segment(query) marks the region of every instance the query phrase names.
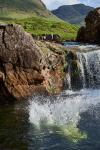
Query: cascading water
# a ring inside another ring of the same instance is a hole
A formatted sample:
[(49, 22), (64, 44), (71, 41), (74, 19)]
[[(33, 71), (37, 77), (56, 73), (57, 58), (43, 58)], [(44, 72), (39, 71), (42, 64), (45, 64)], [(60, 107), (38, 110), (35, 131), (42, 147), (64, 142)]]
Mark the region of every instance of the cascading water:
[[(71, 66), (72, 60), (69, 60), (68, 64), (69, 63), (70, 64), (68, 68), (68, 73), (66, 77), (67, 78), (68, 86), (69, 90), (65, 90), (62, 94), (58, 96), (53, 98), (54, 99), (52, 102), (51, 97), (45, 98), (43, 96), (42, 101), (47, 101), (43, 104), (41, 104), (40, 99), (42, 98), (38, 97), (35, 97), (30, 106), (30, 121), (34, 123), (39, 125), (39, 121), (44, 120), (48, 122), (50, 121), (51, 122), (57, 124), (66, 124), (71, 121), (75, 123), (76, 122), (75, 120), (79, 120), (75, 117), (76, 115), (79, 119), (79, 109), (82, 108), (83, 103), (85, 103), (89, 100), (90, 102), (88, 103), (92, 102), (92, 100), (90, 101), (91, 94), (90, 93), (96, 91), (93, 91), (93, 89), (90, 91), (90, 88), (95, 88), (99, 87), (100, 85), (100, 50), (98, 49), (96, 49), (96, 51), (94, 46), (79, 46), (76, 55), (79, 66), (79, 70), (80, 70), (79, 74), (80, 80), (82, 87), (83, 90), (75, 92), (73, 91), (72, 93), (71, 88), (73, 86), (71, 82)], [(81, 103), (82, 100), (87, 100), (85, 101)], [(90, 92), (89, 93), (90, 98), (89, 96), (88, 98), (88, 92)], [(87, 93), (87, 88), (89, 88)], [(71, 55), (67, 56), (70, 57), (70, 56)], [(73, 111), (76, 110), (76, 112)]]
[(83, 80), (83, 87), (86, 88), (95, 88), (100, 87), (100, 50), (92, 50), (94, 51), (82, 52), (77, 52), (77, 56), (80, 64), (81, 74), (81, 75), (83, 79), (82, 82)]
[[(44, 138), (45, 132), (45, 130), (48, 131), (49, 136), (51, 137), (51, 134), (57, 135), (56, 134), (62, 135), (66, 137), (74, 143), (80, 142), (82, 139), (83, 141), (88, 139), (87, 130), (91, 127), (86, 127), (86, 129), (82, 129), (82, 131), (80, 127), (81, 122), (83, 122), (85, 113), (90, 116), (91, 116), (93, 121), (99, 117), (100, 113), (100, 112), (96, 112), (100, 102), (100, 88), (99, 90), (100, 84), (100, 48), (95, 46), (89, 46), (78, 46), (78, 50), (76, 53), (76, 55), (78, 63), (79, 75), (78, 74), (79, 79), (75, 84), (74, 89), (77, 85), (81, 87), (80, 89), (76, 87), (77, 90), (72, 90), (73, 85), (71, 74), (72, 76), (71, 68), (72, 70), (72, 63), (71, 59), (68, 63), (70, 64), (68, 70), (68, 72), (66, 76), (68, 85), (67, 89), (62, 92), (59, 96), (44, 97), (38, 96), (40, 97), (33, 97), (31, 101), (30, 99), (29, 112), (29, 119), (32, 125), (33, 124), (38, 130), (38, 137), (39, 135), (39, 131), (43, 136), (40, 138)], [(52, 146), (56, 148), (53, 150), (57, 150), (57, 145), (59, 150), (59, 146), (54, 143)], [(49, 147), (50, 150), (52, 150), (53, 149)], [(66, 150), (66, 148), (63, 148), (63, 150)], [(44, 148), (45, 150), (48, 146)], [(73, 149), (72, 146), (71, 149)], [(95, 114), (94, 112), (95, 109)]]
[[(57, 124), (62, 123), (60, 124), (65, 124), (71, 121), (77, 117), (74, 116), (78, 116), (79, 112), (78, 112), (80, 108), (77, 107), (81, 107), (83, 107), (79, 105), (88, 102), (85, 102), (89, 100), (89, 103), (92, 103), (92, 98), (90, 102), (90, 98), (92, 93), (90, 92), (94, 92), (94, 93), (99, 91), (99, 88), (96, 92), (96, 90), (93, 90), (93, 88), (98, 88), (100, 85), (100, 52), (99, 48), (95, 50), (95, 46), (91, 46), (91, 45), (89, 46), (80, 46), (78, 47), (78, 51), (76, 52), (77, 58), (77, 60), (79, 64), (80, 73), (79, 74), (81, 81), (82, 89), (81, 91), (74, 92), (71, 91), (71, 87), (73, 86), (71, 82), (71, 61), (70, 59), (68, 63), (70, 64), (68, 68), (67, 80), (69, 89), (64, 91), (61, 95), (58, 96), (52, 101), (50, 97), (47, 98), (47, 99), (43, 97), (42, 101), (47, 101), (43, 104), (41, 104), (40, 101), (41, 98), (39, 97), (35, 97), (30, 106), (30, 120), (31, 122), (39, 124), (39, 121), (44, 120), (50, 121), (53, 123)], [(76, 114), (73, 107), (76, 107), (75, 110), (77, 110)], [(88, 87), (88, 92), (85, 93), (85, 90), (86, 92)], [(85, 101), (81, 103), (82, 100), (84, 100)], [(72, 121), (75, 122), (75, 121), (76, 120)], [(75, 106), (73, 105), (76, 104)], [(69, 109), (71, 108), (72, 110)], [(36, 98), (36, 102), (35, 100)], [(70, 107), (69, 105), (70, 103)]]
[[(78, 49), (75, 53), (69, 49), (69, 51), (67, 55), (67, 61), (68, 65), (67, 74), (65, 80), (65, 84), (69, 90), (83, 89), (88, 88), (99, 88), (100, 86), (100, 55), (100, 47), (95, 46), (95, 47), (92, 45), (88, 46), (80, 46), (75, 49)], [(76, 64), (76, 68), (75, 66)]]

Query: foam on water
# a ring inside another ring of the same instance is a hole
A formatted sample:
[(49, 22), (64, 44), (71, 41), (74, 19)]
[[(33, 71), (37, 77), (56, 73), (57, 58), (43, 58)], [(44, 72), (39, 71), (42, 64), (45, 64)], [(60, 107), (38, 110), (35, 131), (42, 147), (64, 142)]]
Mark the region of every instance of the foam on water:
[[(29, 112), (30, 116), (29, 118), (30, 122), (38, 126), (40, 125), (41, 121), (45, 121), (45, 123), (50, 124), (58, 125), (59, 126), (66, 125), (70, 123), (77, 124), (80, 118), (80, 113), (84, 112), (85, 111), (89, 108), (89, 106), (98, 104), (100, 101), (100, 90), (96, 90), (90, 89), (89, 90), (85, 89), (87, 90), (82, 90), (78, 92), (69, 91), (65, 91), (62, 95), (58, 96), (54, 102), (51, 102), (50, 98), (46, 98), (45, 103), (44, 104), (39, 102), (41, 97), (34, 97), (30, 103)], [(42, 96), (43, 102), (45, 98), (43, 97)], [(65, 94), (65, 98), (64, 96)]]

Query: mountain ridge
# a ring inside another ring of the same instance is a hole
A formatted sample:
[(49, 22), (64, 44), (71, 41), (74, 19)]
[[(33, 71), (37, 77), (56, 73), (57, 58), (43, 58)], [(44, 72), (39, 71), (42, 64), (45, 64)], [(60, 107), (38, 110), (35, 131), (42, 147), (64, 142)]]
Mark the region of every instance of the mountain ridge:
[(25, 30), (33, 35), (40, 36), (44, 34), (48, 35), (52, 34), (56, 34), (60, 36), (61, 38), (61, 40), (71, 39), (75, 39), (77, 33), (78, 27), (70, 24), (66, 22), (65, 22), (54, 15), (47, 9), (44, 3), (40, 0), (4, 0), (0, 0), (0, 23), (3, 24), (18, 24), (22, 26)]
[(21, 0), (20, 1), (18, 0), (0, 0), (0, 19), (8, 19), (6, 18), (10, 19), (21, 18), (19, 19), (28, 18), (34, 16), (52, 17), (52, 16), (56, 18), (46, 7), (44, 3), (40, 0), (23, 0), (25, 1)]
[(95, 8), (82, 4), (75, 4), (73, 5), (64, 5), (59, 7), (58, 9), (51, 11), (52, 13), (61, 19), (65, 21), (68, 21), (69, 23), (76, 24), (83, 24), (84, 22), (84, 20), (86, 16), (90, 11), (94, 9)]

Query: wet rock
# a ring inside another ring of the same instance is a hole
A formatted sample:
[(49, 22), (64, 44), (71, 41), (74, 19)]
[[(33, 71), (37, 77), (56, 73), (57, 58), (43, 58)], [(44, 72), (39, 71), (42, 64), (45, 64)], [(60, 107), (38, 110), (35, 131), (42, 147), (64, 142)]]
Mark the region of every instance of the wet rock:
[(71, 61), (72, 60), (77, 60), (77, 57), (75, 52), (71, 51), (70, 50), (67, 54), (66, 58), (67, 62)]
[[(25, 98), (34, 94), (56, 93), (60, 91), (62, 86), (62, 82), (61, 75), (62, 77), (61, 69), (64, 60), (62, 52), (60, 55), (56, 53), (57, 51), (61, 52), (61, 50), (58, 45), (54, 46), (53, 46), (48, 42), (44, 42), (44, 43), (33, 39), (31, 35), (25, 32), (24, 31), (22, 27), (17, 25), (10, 24), (8, 25), (0, 25), (0, 88), (2, 93), (0, 93), (0, 99), (9, 99), (10, 96), (18, 100)], [(50, 50), (53, 48), (55, 51)], [(52, 91), (51, 93), (51, 89), (53, 89)]]
[[(70, 88), (74, 90), (79, 89), (83, 88), (82, 87), (82, 84), (81, 80), (82, 80), (80, 76), (80, 67), (79, 63), (76, 53), (76, 51), (74, 50), (70, 51), (69, 51), (66, 56), (66, 60), (67, 64), (66, 73), (67, 74), (66, 79), (67, 82), (65, 82), (65, 88)], [(70, 82), (68, 78), (70, 77)]]

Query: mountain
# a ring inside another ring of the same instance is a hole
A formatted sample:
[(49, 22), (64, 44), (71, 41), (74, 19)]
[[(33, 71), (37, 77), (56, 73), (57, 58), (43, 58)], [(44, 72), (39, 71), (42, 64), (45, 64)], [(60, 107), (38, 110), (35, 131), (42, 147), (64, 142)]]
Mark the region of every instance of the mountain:
[(25, 18), (30, 17), (34, 15), (39, 16), (49, 17), (53, 16), (51, 12), (47, 10), (46, 6), (44, 4), (41, 0), (0, 0), (0, 19), (10, 19), (21, 18)]
[(65, 22), (54, 15), (49, 11), (41, 0), (0, 0), (0, 23), (4, 24), (6, 23), (10, 24), (14, 23), (19, 24), (24, 27), (25, 30), (33, 35), (40, 36), (44, 34), (48, 35), (52, 34), (56, 34), (60, 36), (62, 40), (66, 40), (66, 39), (70, 40), (71, 39), (75, 39), (77, 34), (78, 29), (79, 27), (72, 25), (69, 23)]
[(84, 20), (86, 16), (90, 11), (94, 9), (93, 7), (87, 6), (83, 4), (76, 4), (74, 5), (66, 5), (62, 6), (57, 9), (52, 11), (53, 14), (65, 21), (68, 21), (69, 23), (76, 24), (83, 24), (84, 22)]

